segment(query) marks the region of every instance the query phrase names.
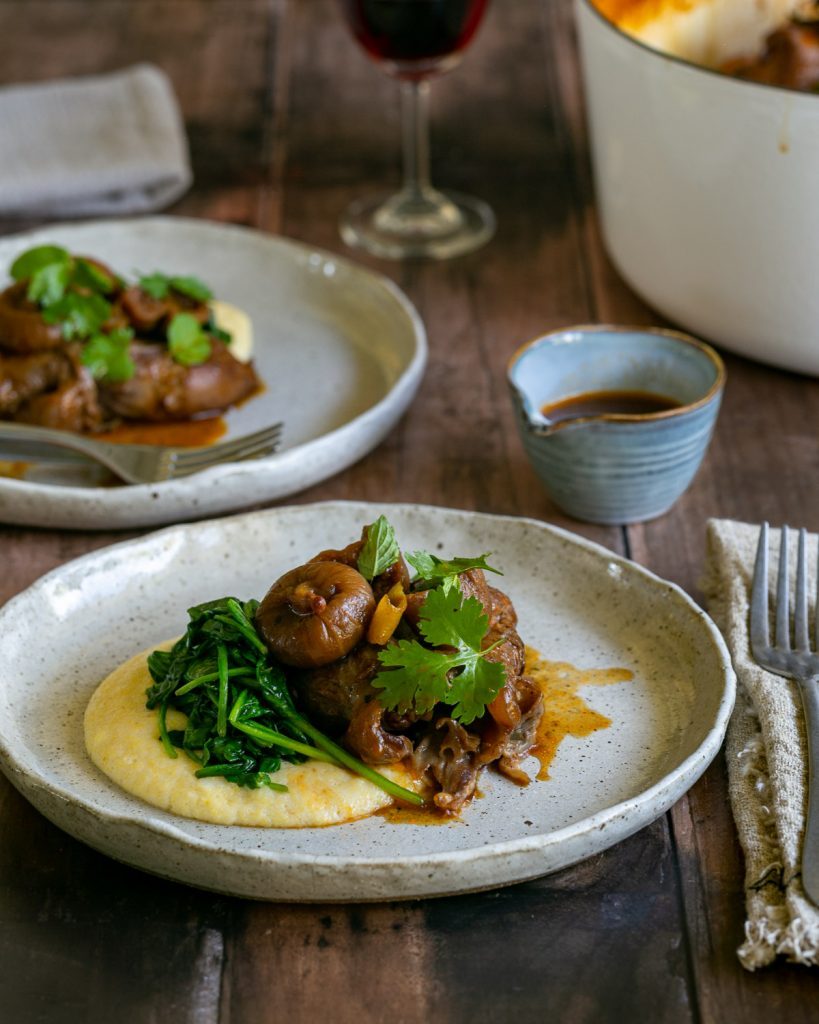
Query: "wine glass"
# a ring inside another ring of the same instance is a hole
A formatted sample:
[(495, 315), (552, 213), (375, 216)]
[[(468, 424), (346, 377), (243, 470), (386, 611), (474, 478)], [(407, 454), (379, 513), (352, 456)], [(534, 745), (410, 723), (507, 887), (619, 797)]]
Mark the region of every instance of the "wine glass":
[(340, 0), (352, 32), (365, 51), (388, 73), (401, 80), (403, 135), (403, 185), (396, 194), (383, 193), (354, 201), (341, 218), (340, 228), (343, 241), (385, 258), (446, 258), (469, 252), (486, 243), (495, 231), (495, 219), (490, 207), (478, 199), (433, 188), (430, 182), (428, 116), (429, 78), (453, 68), (474, 36), (489, 0)]

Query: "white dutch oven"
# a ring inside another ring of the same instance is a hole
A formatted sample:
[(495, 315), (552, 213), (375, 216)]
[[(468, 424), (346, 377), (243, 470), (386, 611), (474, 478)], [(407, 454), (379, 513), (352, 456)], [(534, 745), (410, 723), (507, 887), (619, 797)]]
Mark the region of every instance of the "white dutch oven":
[[(605, 242), (615, 264), (631, 286), (668, 319), (731, 350), (768, 363), (806, 373), (819, 374), (819, 288), (816, 281), (819, 250), (819, 96), (732, 79), (682, 59), (689, 56), (718, 62), (748, 50), (754, 31), (760, 40), (768, 26), (749, 26), (738, 49), (736, 33), (727, 42), (719, 36), (720, 20), (710, 15), (688, 36), (678, 24), (664, 33), (648, 32), (642, 38), (664, 38), (677, 56), (658, 51), (617, 28), (587, 0), (576, 0), (597, 192)], [(746, 11), (753, 6), (746, 0), (732, 0)], [(712, 0), (703, 0), (701, 7), (716, 7)]]

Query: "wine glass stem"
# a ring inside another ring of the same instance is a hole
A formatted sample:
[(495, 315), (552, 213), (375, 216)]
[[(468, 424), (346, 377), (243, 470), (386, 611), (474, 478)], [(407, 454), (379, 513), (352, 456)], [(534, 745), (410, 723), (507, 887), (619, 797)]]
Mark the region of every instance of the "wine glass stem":
[(423, 80), (402, 82), (403, 164), (403, 191), (407, 196), (417, 200), (425, 198), (431, 189), (430, 174), (429, 129), (428, 115), (429, 99), (429, 83)]

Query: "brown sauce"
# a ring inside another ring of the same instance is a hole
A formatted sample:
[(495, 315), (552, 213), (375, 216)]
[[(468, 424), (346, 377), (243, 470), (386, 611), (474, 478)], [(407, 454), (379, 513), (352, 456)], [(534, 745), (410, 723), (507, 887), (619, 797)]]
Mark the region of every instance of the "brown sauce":
[(600, 390), (575, 395), (543, 406), (541, 412), (550, 420), (557, 423), (580, 418), (597, 417), (608, 415), (649, 415), (666, 412), (680, 407), (682, 403), (671, 397), (651, 392), (636, 390)]
[(526, 647), (526, 673), (539, 685), (544, 697), (544, 712), (538, 727), (535, 745), (530, 752), (540, 763), (537, 780), (549, 779), (549, 768), (560, 744), (566, 736), (581, 738), (611, 725), (611, 720), (590, 707), (578, 692), (581, 686), (604, 686), (633, 680), (633, 672), (624, 668), (580, 669), (566, 662), (553, 662), (542, 659), (536, 651)]
[(459, 821), (459, 816), (447, 815), (433, 805), (421, 808), (415, 807), (393, 805), (375, 812), (375, 816), (381, 817), (390, 824), (423, 826), (442, 825)]
[(170, 422), (156, 422), (126, 421), (108, 431), (94, 435), (94, 440), (126, 444), (143, 444), (179, 447), (197, 447), (211, 445), (225, 435), (228, 426), (222, 416), (208, 418)]

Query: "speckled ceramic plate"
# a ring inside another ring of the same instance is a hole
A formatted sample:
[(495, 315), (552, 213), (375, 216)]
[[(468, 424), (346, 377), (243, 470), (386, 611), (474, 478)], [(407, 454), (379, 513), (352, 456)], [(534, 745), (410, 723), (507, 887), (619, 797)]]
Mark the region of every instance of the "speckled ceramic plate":
[(198, 276), (212, 287), (216, 296), (247, 311), (254, 325), (254, 360), (265, 391), (227, 414), (228, 437), (243, 435), (283, 419), (285, 426), (282, 448), (274, 457), (217, 467), (198, 475), (154, 485), (102, 486), (102, 472), (69, 463), (31, 466), (24, 480), (0, 478), (0, 521), (63, 528), (116, 528), (177, 522), (235, 510), (295, 493), (353, 464), (384, 438), (410, 403), (421, 380), (426, 360), (426, 338), (419, 316), (402, 292), (386, 279), (332, 254), (245, 228), (196, 220), (163, 217), (54, 226), (0, 240), (0, 283), (16, 255), (34, 245), (52, 241), (76, 252), (98, 257), (125, 275), (155, 269)]
[[(678, 588), (599, 547), (540, 522), (427, 507), (331, 503), (278, 509), (170, 529), (96, 552), (48, 574), (0, 611), (3, 658), (0, 667), (0, 761), (8, 777), (41, 812), (74, 836), (116, 858), (156, 874), (222, 892), (271, 900), (350, 901), (427, 897), (507, 884), (552, 872), (612, 845), (661, 815), (699, 777), (720, 746), (735, 693), (727, 648), (709, 618)], [(379, 817), (322, 829), (274, 830), (206, 825), (161, 812), (123, 793), (94, 767), (83, 750), (83, 708), (100, 680), (125, 658), (184, 629), (187, 606), (229, 592), (260, 597), (276, 576), (322, 548), (347, 543), (382, 511), (392, 520), (403, 547), (464, 555), (491, 550), (520, 616), (520, 634), (545, 657), (584, 669), (625, 667), (635, 674), (630, 682), (581, 688), (580, 697), (612, 724), (583, 738), (564, 738), (551, 765), (550, 778), (521, 789), (491, 770), (479, 782), (483, 798), (473, 801), (460, 820), (436, 826), (396, 824)]]

